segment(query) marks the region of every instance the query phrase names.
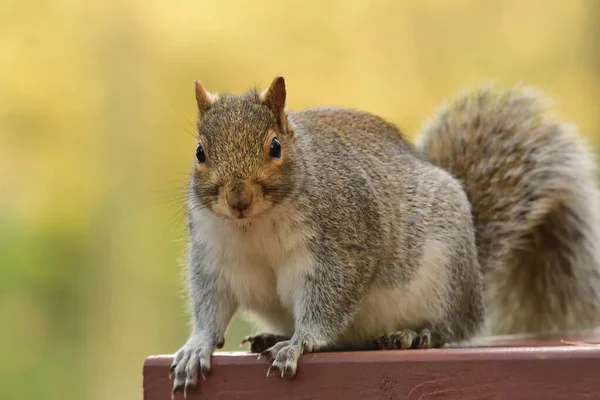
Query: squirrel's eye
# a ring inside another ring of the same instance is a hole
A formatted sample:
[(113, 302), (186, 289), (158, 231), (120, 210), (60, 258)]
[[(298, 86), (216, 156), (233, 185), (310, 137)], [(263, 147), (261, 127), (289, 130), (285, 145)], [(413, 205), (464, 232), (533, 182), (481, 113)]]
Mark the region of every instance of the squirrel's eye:
[(280, 158), (281, 156), (281, 145), (278, 139), (277, 138), (273, 138), (271, 143), (270, 146), (270, 157), (273, 158)]
[(203, 148), (202, 145), (198, 145), (197, 149), (196, 150), (196, 157), (199, 163), (204, 163), (206, 160), (206, 156)]

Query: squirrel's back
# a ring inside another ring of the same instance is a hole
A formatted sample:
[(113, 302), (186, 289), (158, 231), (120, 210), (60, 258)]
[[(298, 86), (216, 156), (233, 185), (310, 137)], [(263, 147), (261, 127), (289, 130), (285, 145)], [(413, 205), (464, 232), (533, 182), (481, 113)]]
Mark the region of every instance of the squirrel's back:
[(368, 157), (374, 154), (388, 153), (392, 156), (398, 156), (398, 149), (403, 150), (400, 155), (407, 154), (418, 156), (413, 146), (402, 134), (395, 125), (373, 114), (353, 109), (337, 107), (313, 107), (294, 112), (289, 115), (290, 120), (302, 129), (305, 134), (314, 136), (317, 141), (327, 140), (336, 142), (330, 146), (320, 144), (319, 148), (325, 151), (339, 152), (340, 148), (355, 149), (357, 157)]
[(462, 182), (472, 205), (476, 229), (478, 256), (485, 274), (488, 333), (499, 334), (552, 331), (591, 328), (600, 325), (600, 207), (594, 156), (571, 126), (556, 122), (546, 114), (546, 105), (532, 92), (520, 88), (499, 93), (487, 88), (461, 96), (442, 108), (426, 126), (416, 145), (432, 162), (448, 171)]

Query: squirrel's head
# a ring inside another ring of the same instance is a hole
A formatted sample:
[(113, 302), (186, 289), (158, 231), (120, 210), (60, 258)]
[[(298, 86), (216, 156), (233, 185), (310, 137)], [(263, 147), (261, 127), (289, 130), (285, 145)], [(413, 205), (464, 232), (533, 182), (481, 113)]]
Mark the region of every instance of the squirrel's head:
[(288, 123), (285, 111), (286, 91), (284, 77), (277, 77), (263, 93), (253, 90), (241, 96), (228, 95), (220, 96), (214, 95), (205, 90), (201, 83), (196, 81), (196, 97), (199, 111), (198, 130), (198, 141), (196, 151), (196, 162), (192, 189), (200, 207), (206, 207), (220, 216), (233, 219), (242, 219), (256, 216), (264, 213), (290, 195), (293, 189), (295, 163), (292, 149), (294, 140), (293, 132)]

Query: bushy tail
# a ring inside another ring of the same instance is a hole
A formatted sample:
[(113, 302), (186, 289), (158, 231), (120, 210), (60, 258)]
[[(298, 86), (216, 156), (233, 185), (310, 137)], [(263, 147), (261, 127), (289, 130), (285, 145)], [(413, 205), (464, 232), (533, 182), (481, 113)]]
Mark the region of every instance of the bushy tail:
[(501, 334), (585, 329), (600, 325), (600, 197), (597, 186), (594, 154), (571, 126), (553, 121), (546, 113), (547, 106), (534, 92), (517, 88), (499, 93), (486, 88), (459, 97), (443, 107), (426, 125), (417, 142), (417, 147), (434, 163), (447, 170), (462, 182), (472, 204), (473, 210), (479, 259), (486, 277), (486, 317), (488, 333)]

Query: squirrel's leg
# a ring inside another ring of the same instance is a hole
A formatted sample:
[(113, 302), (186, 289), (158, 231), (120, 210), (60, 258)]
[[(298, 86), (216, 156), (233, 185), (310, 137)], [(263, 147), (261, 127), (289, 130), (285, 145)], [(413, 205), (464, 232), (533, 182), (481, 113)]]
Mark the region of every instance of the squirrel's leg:
[[(400, 293), (410, 293), (420, 300), (411, 305), (411, 310), (401, 309), (405, 319), (397, 326), (387, 326), (388, 332), (375, 343), (378, 349), (401, 349), (438, 348), (446, 344), (465, 340), (471, 337), (480, 329), (483, 318), (484, 305), (483, 301), (482, 278), (473, 239), (460, 241), (460, 233), (449, 232), (444, 240), (447, 245), (433, 244), (426, 241), (424, 255), (418, 268), (412, 276), (409, 285)], [(408, 311), (417, 311), (412, 321), (407, 319)], [(397, 297), (397, 304), (407, 303), (408, 299)], [(458, 238), (453, 242), (452, 237)]]
[(193, 330), (188, 340), (182, 348), (178, 350), (170, 369), (170, 376), (174, 379), (172, 393), (174, 394), (179, 391), (186, 393), (187, 389), (196, 387), (198, 379), (198, 369), (203, 378), (210, 372), (210, 359), (216, 348), (221, 348), (224, 343), (224, 333), (237, 307), (237, 303), (231, 294), (225, 278), (204, 265), (207, 260), (203, 259), (197, 249), (192, 246), (188, 268), (188, 282), (193, 324)]
[(259, 334), (250, 336), (246, 336), (242, 341), (242, 345), (248, 343), (250, 344), (250, 352), (255, 353), (260, 353), (280, 342), (290, 340), (290, 337), (274, 334), (264, 332)]
[(280, 342), (263, 352), (261, 356), (273, 362), (267, 374), (278, 373), (289, 376), (295, 376), (298, 359), (302, 354), (327, 349), (335, 345), (335, 341), (348, 326), (355, 314), (357, 306), (365, 291), (365, 283), (369, 280), (363, 275), (374, 269), (369, 265), (361, 265), (368, 262), (359, 250), (337, 252), (331, 245), (327, 251), (323, 251), (319, 261), (312, 266), (304, 266), (302, 270), (296, 265), (281, 274), (279, 288), (293, 288), (293, 307), (295, 322), (295, 332), (289, 341)]

